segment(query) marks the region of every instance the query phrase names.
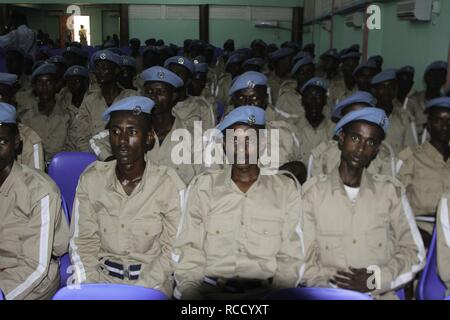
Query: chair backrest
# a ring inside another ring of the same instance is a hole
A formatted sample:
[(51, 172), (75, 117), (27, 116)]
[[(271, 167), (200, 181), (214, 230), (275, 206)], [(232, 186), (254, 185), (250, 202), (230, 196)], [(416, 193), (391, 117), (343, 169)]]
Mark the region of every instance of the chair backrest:
[(345, 290), (341, 289), (325, 288), (318, 288), (310, 287), (308, 288), (297, 288), (285, 289), (278, 291), (270, 293), (264, 297), (265, 300), (373, 300), (370, 296), (365, 294), (353, 291)]
[(53, 298), (53, 300), (167, 300), (167, 297), (159, 291), (149, 288), (138, 286), (118, 284), (112, 284), (98, 283), (96, 284), (81, 284), (78, 288), (74, 286), (73, 288), (67, 287), (62, 288), (57, 292)]
[(4, 295), (2, 291), (1, 290), (0, 288), (0, 300), (4, 300)]
[(446, 289), (445, 285), (439, 277), (437, 273), (437, 260), (436, 251), (437, 233), (435, 228), (430, 246), (428, 251), (427, 260), (425, 267), (421, 275), (420, 275), (417, 293), (417, 299), (422, 300), (441, 300), (445, 298), (446, 293)]
[(60, 189), (61, 193), (67, 204), (69, 216), (71, 215), (76, 189), (78, 183), (79, 177), (88, 165), (95, 161), (96, 157), (92, 154), (88, 153), (72, 152), (63, 152), (54, 156), (50, 164), (48, 171), (49, 176), (54, 180)]

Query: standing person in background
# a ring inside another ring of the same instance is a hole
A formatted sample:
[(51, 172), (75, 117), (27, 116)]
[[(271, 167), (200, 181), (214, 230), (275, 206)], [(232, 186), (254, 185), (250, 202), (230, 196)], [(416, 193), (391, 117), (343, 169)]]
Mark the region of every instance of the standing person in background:
[(87, 46), (88, 45), (87, 40), (87, 32), (86, 28), (85, 30), (83, 25), (80, 25), (79, 36), (81, 45), (83, 46)]

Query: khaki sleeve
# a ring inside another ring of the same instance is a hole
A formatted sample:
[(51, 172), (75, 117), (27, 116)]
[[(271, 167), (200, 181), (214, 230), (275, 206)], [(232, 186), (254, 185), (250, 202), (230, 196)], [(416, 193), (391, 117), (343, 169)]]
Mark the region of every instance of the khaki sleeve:
[(399, 159), (396, 166), (397, 176), (400, 181), (405, 186), (408, 190), (408, 188), (412, 182), (414, 177), (414, 162), (412, 156), (412, 152), (410, 148), (405, 149), (407, 150), (402, 151), (399, 155)]
[(90, 105), (87, 98), (85, 98), (82, 103), (79, 109), (78, 117), (77, 117), (73, 127), (75, 131), (75, 140), (77, 150), (83, 152), (90, 152), (89, 144), (89, 140), (93, 134), (90, 129), (91, 128), (89, 111)]
[(205, 271), (206, 259), (205, 253), (203, 248), (205, 236), (205, 218), (207, 214), (207, 209), (205, 205), (205, 199), (202, 198), (197, 184), (191, 184), (188, 189), (186, 195), (186, 202), (182, 210), (182, 216), (174, 246), (172, 258), (175, 265), (175, 275), (176, 287), (174, 291), (174, 296), (178, 299), (196, 299), (200, 298), (200, 294), (198, 290), (203, 280)]
[(447, 290), (450, 290), (450, 219), (448, 207), (448, 199), (445, 195), (441, 200), (438, 210), (437, 223), (437, 261), (438, 273), (443, 282), (445, 283)]
[(70, 115), (70, 119), (65, 142), (64, 146), (64, 150), (70, 152), (74, 152), (78, 151), (77, 148), (77, 134), (78, 130), (76, 126), (78, 125), (77, 118), (78, 118), (78, 114), (74, 114), (73, 112), (69, 111), (68, 112)]
[(419, 141), (417, 131), (416, 123), (413, 116), (409, 114), (408, 115), (405, 119), (406, 123), (405, 124), (405, 138), (404, 136), (405, 142), (405, 146), (413, 148), (419, 144)]
[[(21, 237), (20, 249), (21, 253), (19, 257), (17, 266), (0, 271), (0, 287), (4, 294), (7, 300), (24, 299), (36, 286), (40, 284), (47, 275), (52, 254), (53, 242), (55, 234), (55, 224), (61, 223), (62, 210), (61, 205), (61, 201), (58, 193), (48, 193), (40, 198), (30, 200), (33, 201), (31, 212), (26, 213), (26, 220)], [(67, 249), (67, 238), (65, 243)]]
[[(164, 200), (167, 202), (167, 210), (163, 213), (162, 222), (162, 230), (158, 240), (161, 253), (158, 258), (159, 262), (157, 265), (159, 275), (158, 278), (162, 280), (158, 285), (160, 290), (166, 294), (169, 298), (172, 296), (173, 280), (172, 282), (173, 267), (171, 260), (172, 249), (180, 219), (181, 211), (181, 199), (184, 194), (184, 190), (180, 190), (178, 186), (171, 183), (169, 189), (168, 193)], [(153, 269), (150, 274), (156, 273)], [(181, 184), (181, 180), (177, 177)], [(171, 173), (176, 175), (175, 172)]]
[(45, 164), (44, 154), (42, 141), (35, 141), (31, 146), (30, 144), (29, 148), (25, 148), (25, 144), (20, 156), (22, 160), (22, 162), (21, 163), (30, 167), (33, 168), (43, 171), (46, 169)]
[(391, 237), (394, 242), (392, 255), (390, 261), (385, 265), (380, 268), (380, 277), (379, 282), (380, 288), (373, 293), (377, 294), (381, 294), (401, 288), (414, 279), (415, 275), (424, 267), (425, 261), (425, 253), (424, 244), (414, 219), (413, 213), (409, 204), (406, 196), (402, 187), (398, 185), (387, 184), (385, 196), (391, 198), (390, 220), (391, 224), (390, 228), (392, 233)]
[(282, 232), (282, 243), (281, 248), (276, 257), (278, 267), (273, 279), (273, 286), (278, 289), (285, 288), (290, 288), (298, 286), (304, 270), (304, 257), (303, 234), (300, 223), (302, 214), (301, 201), (301, 194), (299, 189), (292, 183), (288, 184), (291, 186), (286, 199), (286, 215)]
[(94, 153), (99, 161), (104, 161), (111, 156), (112, 156), (111, 143), (110, 145), (109, 134), (109, 130), (103, 130), (97, 134), (92, 137), (89, 142), (90, 146), (90, 148)]
[[(320, 248), (317, 239), (315, 215), (314, 214), (314, 203), (320, 200), (316, 199), (315, 200), (314, 191), (315, 186), (311, 185), (311, 189), (304, 193), (303, 202), (303, 223), (302, 223), (304, 234), (305, 258), (305, 273), (301, 284), (310, 287), (328, 287), (328, 281), (333, 275), (333, 273), (323, 268), (320, 263)], [(316, 178), (313, 178), (307, 182), (304, 188), (308, 189), (310, 184), (315, 184)]]
[(88, 186), (89, 181), (87, 181), (82, 174), (77, 189), (72, 213), (73, 212), (71, 224), (71, 235), (69, 251), (74, 273), (72, 277), (73, 284), (88, 283), (96, 283), (99, 279), (99, 273), (97, 269), (99, 262), (100, 241), (98, 220), (96, 216), (96, 212), (92, 206), (92, 203), (89, 197)]

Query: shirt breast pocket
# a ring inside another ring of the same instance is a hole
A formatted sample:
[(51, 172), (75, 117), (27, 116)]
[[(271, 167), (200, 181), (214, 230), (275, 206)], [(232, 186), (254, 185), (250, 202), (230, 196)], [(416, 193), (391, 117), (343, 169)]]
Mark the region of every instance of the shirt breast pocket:
[(140, 220), (142, 221), (137, 221), (133, 223), (133, 250), (134, 250), (140, 253), (144, 253), (148, 251), (152, 248), (158, 248), (154, 244), (159, 238), (161, 234), (162, 230), (162, 223), (158, 221), (150, 220)]
[(328, 267), (345, 268), (346, 266), (346, 261), (344, 253), (343, 255), (342, 241), (341, 236), (337, 235), (320, 235), (319, 239), (320, 255), (319, 254), (321, 263), (324, 267)]
[(256, 217), (251, 219), (248, 234), (248, 250), (251, 255), (274, 258), (273, 257), (277, 254), (280, 249), (282, 241), (282, 221), (268, 218)]
[(119, 223), (117, 219), (105, 214), (99, 214), (99, 231), (101, 244), (104, 250), (111, 252), (115, 252), (114, 248), (118, 246), (117, 241), (118, 243), (118, 228), (117, 224)]
[(206, 229), (205, 251), (208, 256), (214, 258), (223, 257), (231, 253), (234, 246), (234, 230), (233, 221), (231, 217), (226, 217), (224, 216), (218, 217), (210, 216), (207, 224)]
[(371, 230), (366, 233), (366, 238), (368, 249), (367, 256), (371, 259), (370, 263), (373, 263), (382, 265), (387, 263), (388, 259), (388, 235), (386, 229), (379, 229), (375, 230)]

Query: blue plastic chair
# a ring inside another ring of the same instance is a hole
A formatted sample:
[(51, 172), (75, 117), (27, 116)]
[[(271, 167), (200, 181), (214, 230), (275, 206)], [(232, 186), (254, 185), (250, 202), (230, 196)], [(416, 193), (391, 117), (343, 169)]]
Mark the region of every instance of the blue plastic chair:
[(50, 177), (54, 180), (60, 189), (61, 193), (67, 204), (69, 218), (71, 215), (76, 189), (78, 183), (79, 177), (88, 165), (97, 160), (93, 154), (81, 152), (62, 152), (54, 156), (49, 166), (48, 173)]
[[(71, 265), (70, 257), (68, 253), (67, 253), (60, 257), (60, 268), (59, 266), (60, 274), (60, 288), (66, 286), (68, 278), (72, 275), (68, 271), (68, 269)], [(62, 205), (64, 213), (68, 223), (70, 224), (70, 220), (69, 211), (65, 200), (62, 196)]]
[(446, 294), (446, 289), (445, 285), (439, 277), (437, 273), (437, 258), (436, 251), (437, 233), (435, 228), (432, 239), (429, 249), (427, 257), (427, 261), (424, 269), (421, 275), (420, 275), (417, 293), (417, 300), (441, 300), (445, 298)]
[(77, 288), (65, 287), (59, 290), (51, 300), (169, 300), (164, 294), (159, 291), (149, 288), (138, 286), (118, 284), (109, 284), (100, 283), (96, 284), (82, 284)]
[(3, 292), (0, 290), (0, 301), (3, 300), (5, 300)]
[(297, 288), (285, 289), (278, 291), (270, 293), (264, 297), (264, 300), (373, 300), (370, 296), (362, 293), (342, 289), (324, 288), (319, 288), (309, 287), (307, 288)]

